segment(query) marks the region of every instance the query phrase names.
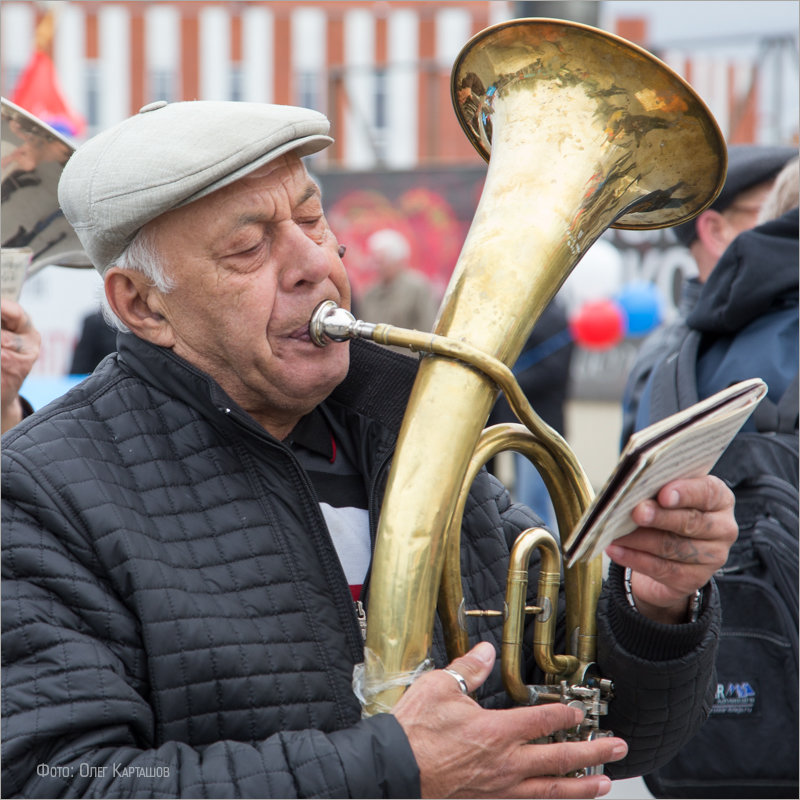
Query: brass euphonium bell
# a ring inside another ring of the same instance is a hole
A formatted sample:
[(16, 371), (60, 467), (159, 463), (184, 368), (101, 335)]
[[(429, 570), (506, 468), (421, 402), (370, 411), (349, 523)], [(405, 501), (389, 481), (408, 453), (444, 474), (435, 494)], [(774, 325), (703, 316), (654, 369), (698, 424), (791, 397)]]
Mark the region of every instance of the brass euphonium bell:
[[(64, 166), (76, 148), (65, 137), (29, 112), (4, 98), (0, 98), (0, 125), (2, 161), (2, 211), (0, 219), (2, 254), (11, 261), (24, 260), (26, 279), (47, 266), (54, 265), (76, 268), (93, 268), (74, 230), (64, 217), (58, 205), (57, 186)], [(4, 270), (3, 279), (10, 277)]]
[[(536, 320), (583, 255), (608, 226), (645, 229), (671, 226), (691, 219), (711, 203), (724, 183), (727, 156), (723, 138), (709, 110), (684, 80), (646, 51), (609, 33), (582, 24), (550, 19), (519, 19), (489, 27), (466, 43), (452, 69), (451, 90), (458, 121), (479, 153), (489, 162), (485, 188), (431, 334), (357, 322), (347, 312), (326, 306), (316, 311), (310, 329), (317, 342), (361, 336), (434, 354), (422, 360), (404, 419), (380, 517), (373, 567), (362, 692), (365, 716), (390, 709), (429, 656), (437, 599), (451, 659), (469, 648), (464, 618), (503, 610), (461, 610), (461, 580), (458, 554), (461, 519), (469, 484), (484, 463), (503, 448), (521, 451), (537, 464), (554, 500), (562, 540), (570, 533), (593, 496), (588, 479), (564, 440), (535, 415), (510, 372)], [(553, 655), (554, 609), (560, 574), (558, 544), (545, 530), (532, 528), (517, 539), (509, 572), (502, 666), (506, 689), (519, 704), (564, 699), (564, 693), (598, 681), (591, 673), (595, 654), (595, 613), (601, 582), (601, 559), (566, 570), (568, 654)], [(534, 649), (539, 665), (562, 690), (526, 686), (520, 675), (521, 632), (526, 613), (537, 614)], [(503, 390), (522, 423), (483, 429), (499, 389)], [(535, 546), (543, 552), (537, 606), (525, 608), (529, 554)]]

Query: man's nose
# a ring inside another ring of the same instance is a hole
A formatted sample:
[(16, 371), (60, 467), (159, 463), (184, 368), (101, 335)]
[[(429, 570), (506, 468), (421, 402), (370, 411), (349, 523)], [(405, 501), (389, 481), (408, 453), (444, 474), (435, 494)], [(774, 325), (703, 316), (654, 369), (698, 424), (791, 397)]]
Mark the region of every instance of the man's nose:
[(323, 281), (330, 275), (336, 255), (329, 243), (321, 244), (308, 237), (302, 230), (295, 226), (293, 231), (284, 243), (285, 249), (285, 264), (281, 276), (282, 289), (287, 290), (298, 288), (304, 285), (314, 285)]

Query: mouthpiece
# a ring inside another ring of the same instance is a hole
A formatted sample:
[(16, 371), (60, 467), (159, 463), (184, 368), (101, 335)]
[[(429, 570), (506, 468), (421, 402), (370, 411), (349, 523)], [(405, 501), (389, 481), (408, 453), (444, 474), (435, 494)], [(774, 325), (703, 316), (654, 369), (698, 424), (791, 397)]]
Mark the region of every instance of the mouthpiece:
[(329, 341), (343, 342), (356, 337), (371, 338), (375, 325), (357, 320), (349, 311), (340, 307), (332, 300), (326, 300), (319, 304), (313, 312), (309, 325), (309, 333), (312, 340), (318, 347), (325, 347)]

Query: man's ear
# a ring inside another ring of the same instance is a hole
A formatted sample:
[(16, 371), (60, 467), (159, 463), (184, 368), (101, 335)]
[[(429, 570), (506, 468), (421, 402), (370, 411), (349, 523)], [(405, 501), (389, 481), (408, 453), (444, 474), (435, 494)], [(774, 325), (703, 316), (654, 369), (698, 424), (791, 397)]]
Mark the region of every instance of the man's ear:
[(107, 270), (104, 279), (105, 291), (109, 304), (114, 312), (134, 334), (145, 340), (164, 347), (172, 347), (175, 343), (175, 336), (172, 326), (162, 312), (164, 308), (161, 292), (152, 285), (144, 274), (138, 271), (114, 266)]
[(715, 260), (719, 258), (727, 247), (731, 239), (727, 220), (722, 214), (712, 209), (706, 209), (697, 218), (695, 222), (697, 237), (708, 252), (712, 255)]

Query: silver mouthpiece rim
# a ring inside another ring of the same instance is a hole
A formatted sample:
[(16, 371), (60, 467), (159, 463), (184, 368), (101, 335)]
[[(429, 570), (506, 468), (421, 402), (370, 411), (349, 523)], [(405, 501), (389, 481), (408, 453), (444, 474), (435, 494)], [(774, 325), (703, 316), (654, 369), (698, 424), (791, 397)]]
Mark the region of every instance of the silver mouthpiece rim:
[(349, 311), (340, 307), (332, 300), (327, 300), (320, 303), (313, 312), (309, 325), (309, 333), (312, 340), (319, 347), (327, 346), (329, 341), (343, 342), (358, 335), (356, 331), (357, 320)]

